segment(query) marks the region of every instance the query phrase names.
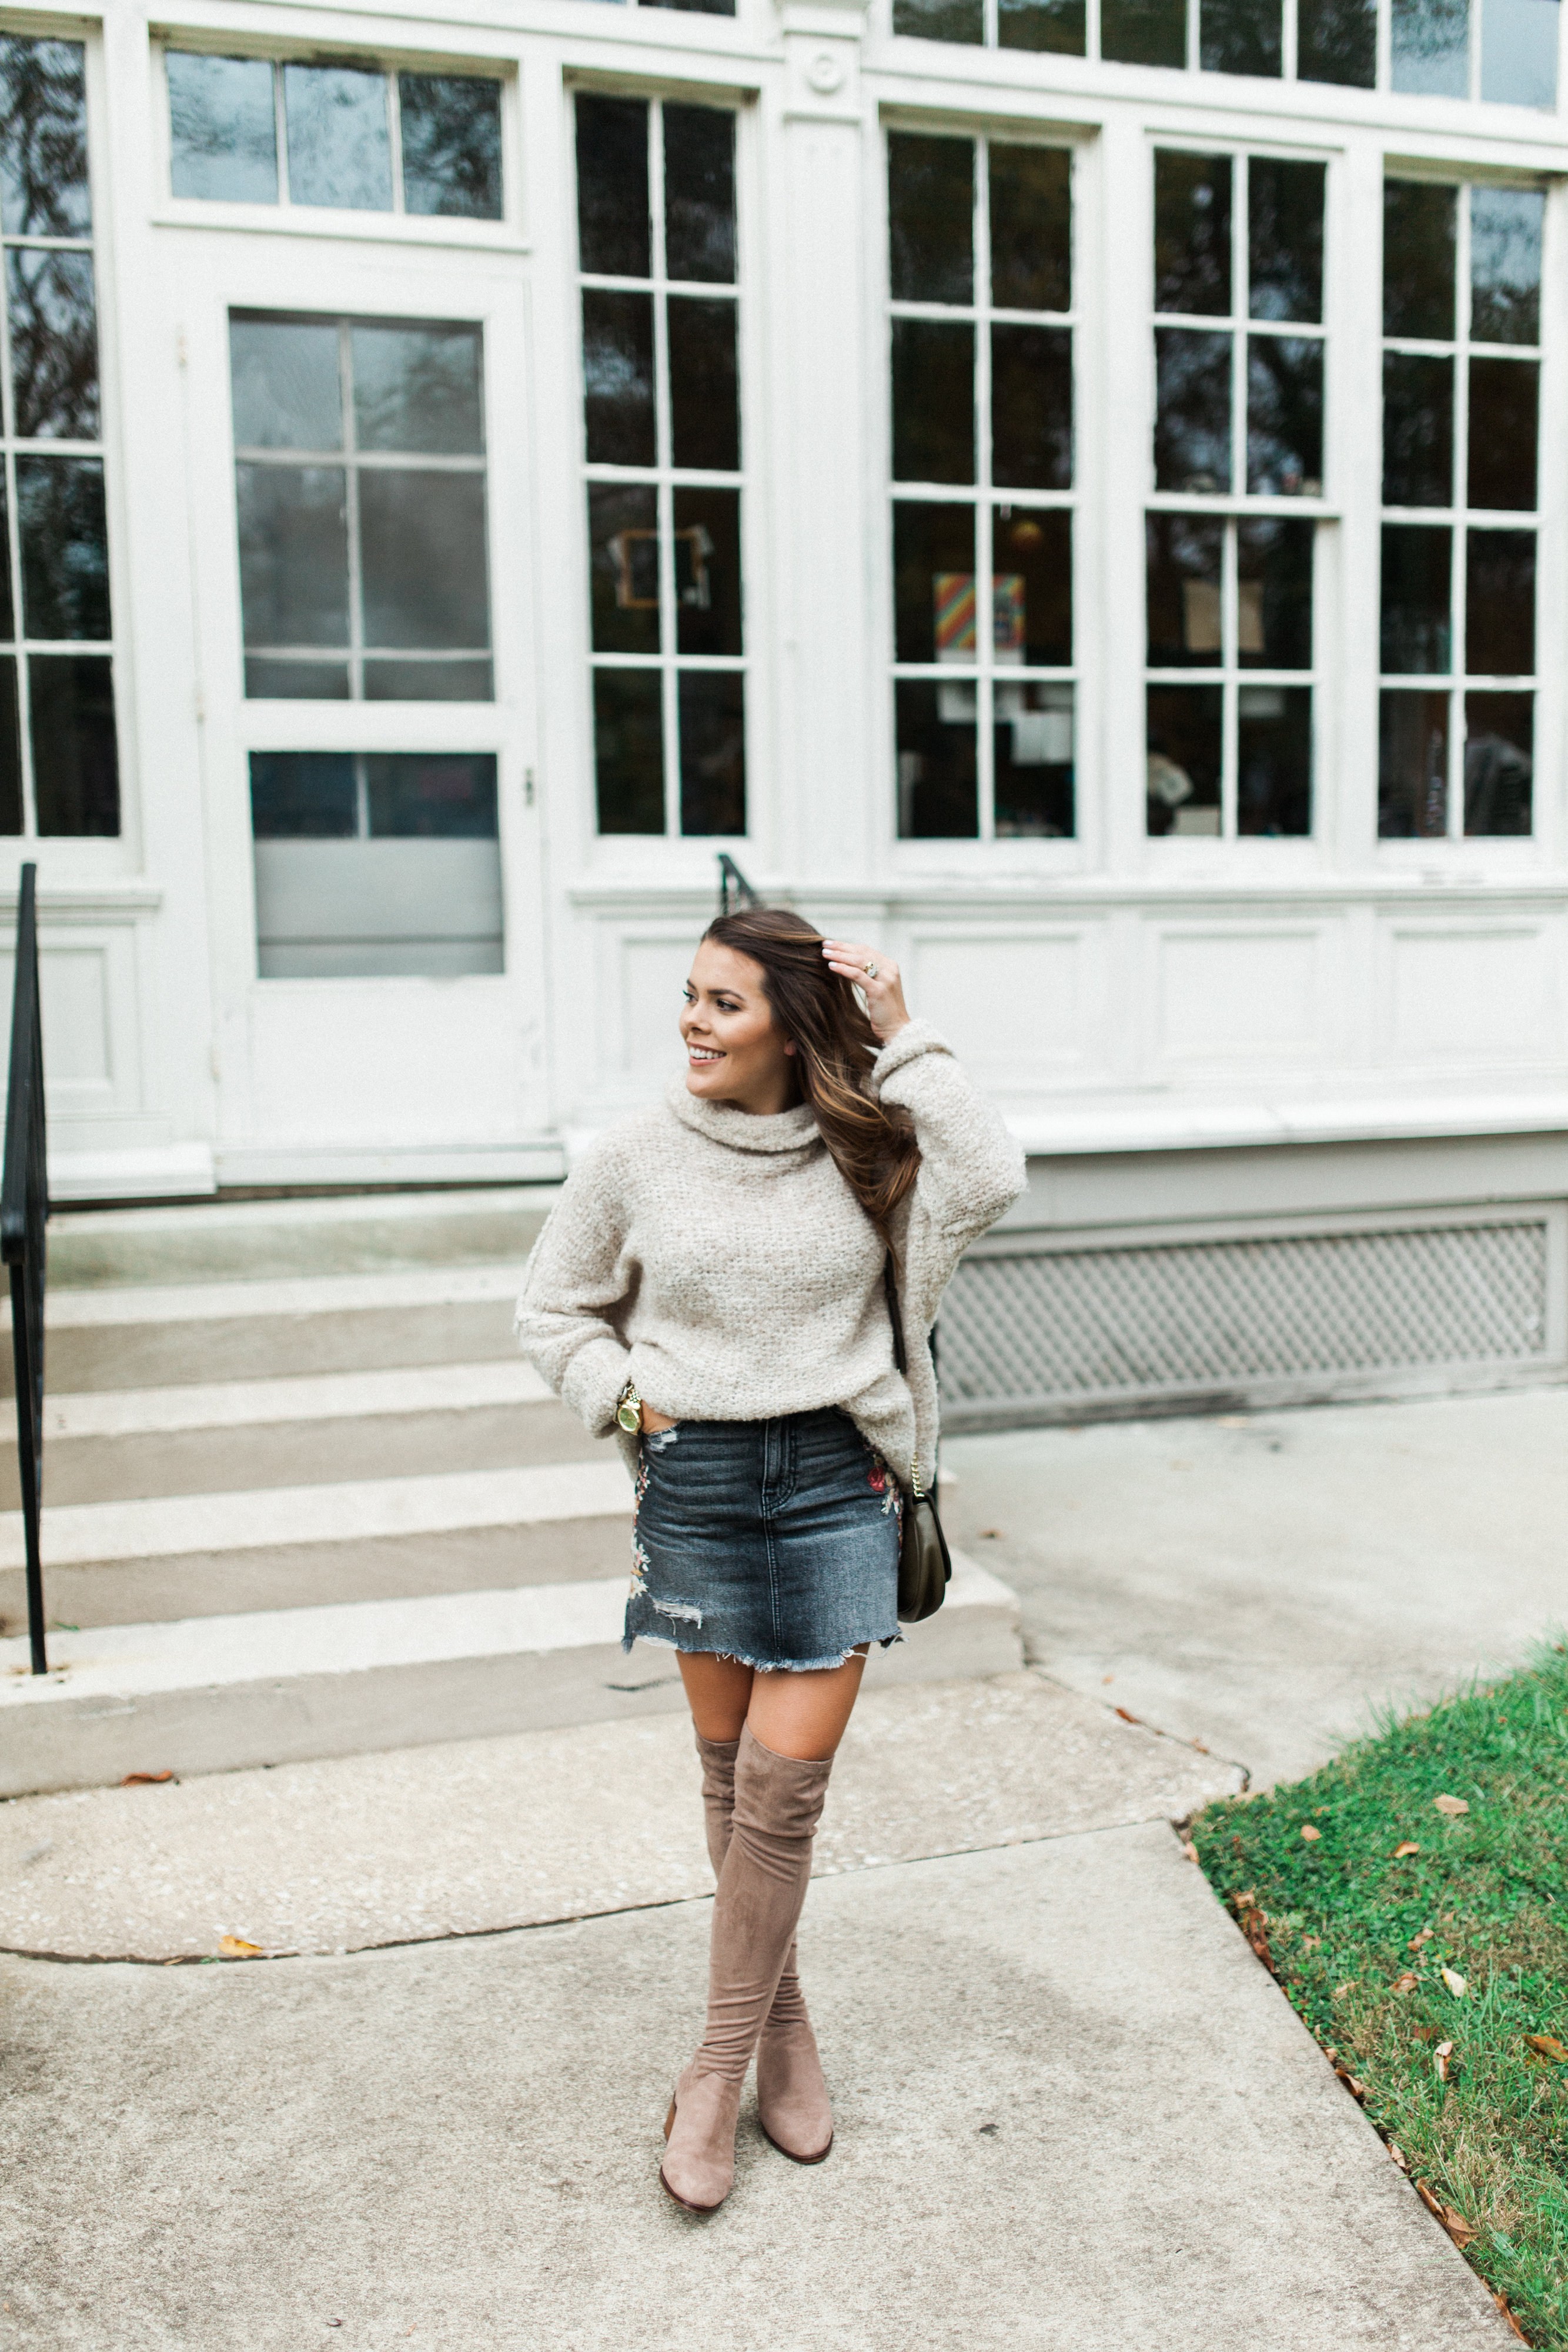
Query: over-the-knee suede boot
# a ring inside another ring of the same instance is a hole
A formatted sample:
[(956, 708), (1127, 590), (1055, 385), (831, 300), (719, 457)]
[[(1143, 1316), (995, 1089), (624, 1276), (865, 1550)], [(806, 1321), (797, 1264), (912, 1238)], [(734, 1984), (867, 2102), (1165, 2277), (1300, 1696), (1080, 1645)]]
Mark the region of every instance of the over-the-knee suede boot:
[(755, 1739), (747, 1726), (741, 1734), (736, 1762), (733, 1828), (713, 1908), (707, 2027), (695, 2055), (678, 2079), (666, 2126), (667, 2150), (659, 2178), (674, 2200), (696, 2212), (710, 2211), (724, 2200), (733, 2182), (735, 2126), (746, 2072), (774, 1997), (809, 1884), (812, 1844), (831, 1768), (831, 1761), (805, 1761), (778, 1755)]
[[(792, 1940), (757, 2050), (757, 2081), (759, 2117), (767, 2137), (782, 2152), (802, 2165), (821, 2162), (831, 2150), (835, 2127), (817, 2045), (797, 1970), (797, 1947)], [(695, 1735), (702, 1769), (707, 1848), (716, 1879), (721, 1872), (731, 1837), (736, 1760), (739, 1741), (716, 1742)]]

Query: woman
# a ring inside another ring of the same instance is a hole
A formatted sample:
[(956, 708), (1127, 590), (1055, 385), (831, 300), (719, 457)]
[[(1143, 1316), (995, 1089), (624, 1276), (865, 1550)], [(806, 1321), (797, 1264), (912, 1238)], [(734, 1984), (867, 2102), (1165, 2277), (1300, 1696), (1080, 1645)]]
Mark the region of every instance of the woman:
[[(716, 1876), (706, 2031), (671, 2101), (661, 2182), (690, 2211), (711, 2212), (730, 2191), (740, 2090), (755, 2049), (760, 2119), (772, 2143), (801, 2164), (827, 2156), (834, 2126), (795, 1963), (794, 1938), (832, 1759), (854, 1705), (870, 1644), (895, 1642), (900, 1492), (934, 1464), (938, 1403), (927, 1335), (959, 1255), (1023, 1189), (1022, 1154), (932, 1029), (909, 1019), (897, 965), (873, 950), (825, 939), (796, 913), (770, 908), (720, 918), (698, 945), (679, 1022), (688, 1066), (659, 1108), (632, 1116), (597, 1139), (576, 1166), (530, 1259), (517, 1323), (523, 1349), (596, 1435), (621, 1429), (634, 1479), (633, 1570), (624, 1633), (675, 1648), (702, 1760), (707, 1843)], [(894, 1261), (909, 1373), (896, 1370), (883, 1263)]]

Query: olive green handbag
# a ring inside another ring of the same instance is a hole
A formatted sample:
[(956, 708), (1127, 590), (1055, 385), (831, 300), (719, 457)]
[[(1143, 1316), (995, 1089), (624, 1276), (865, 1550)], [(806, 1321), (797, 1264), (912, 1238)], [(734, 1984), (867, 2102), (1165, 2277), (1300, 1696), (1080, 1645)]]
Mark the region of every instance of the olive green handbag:
[[(950, 1552), (940, 1523), (934, 1494), (921, 1490), (918, 1459), (912, 1463), (912, 1484), (903, 1491), (896, 1616), (904, 1622), (919, 1622), (941, 1608), (951, 1574)], [(889, 1252), (884, 1262), (883, 1279), (893, 1333), (895, 1365), (902, 1375), (908, 1370), (893, 1254)]]

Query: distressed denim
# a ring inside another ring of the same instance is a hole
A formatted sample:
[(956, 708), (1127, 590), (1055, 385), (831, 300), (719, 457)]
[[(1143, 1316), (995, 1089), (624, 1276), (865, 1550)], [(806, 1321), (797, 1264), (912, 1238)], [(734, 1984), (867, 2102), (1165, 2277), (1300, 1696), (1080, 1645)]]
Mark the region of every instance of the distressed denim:
[(861, 1644), (900, 1640), (896, 1613), (900, 1500), (896, 1482), (846, 1414), (830, 1408), (758, 1422), (686, 1422), (642, 1440), (632, 1534), (633, 1573), (625, 1618), (624, 1648), (640, 1638), (687, 1652), (724, 1654), (759, 1670), (818, 1670), (838, 1666)]

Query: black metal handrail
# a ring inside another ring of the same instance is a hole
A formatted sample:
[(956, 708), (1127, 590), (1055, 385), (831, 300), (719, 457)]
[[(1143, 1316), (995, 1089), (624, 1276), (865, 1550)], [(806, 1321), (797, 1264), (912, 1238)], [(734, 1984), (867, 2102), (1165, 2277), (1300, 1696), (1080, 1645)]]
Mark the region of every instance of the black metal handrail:
[(3, 1173), (0, 1177), (0, 1255), (9, 1268), (19, 1463), (26, 1542), (27, 1603), (32, 1673), (47, 1674), (40, 1535), (44, 1369), (44, 1312), (47, 1197), (45, 1097), (37, 938), (36, 864), (21, 867)]
[(719, 911), (721, 916), (728, 915), (738, 907), (760, 907), (764, 901), (728, 853), (716, 853), (719, 870)]

